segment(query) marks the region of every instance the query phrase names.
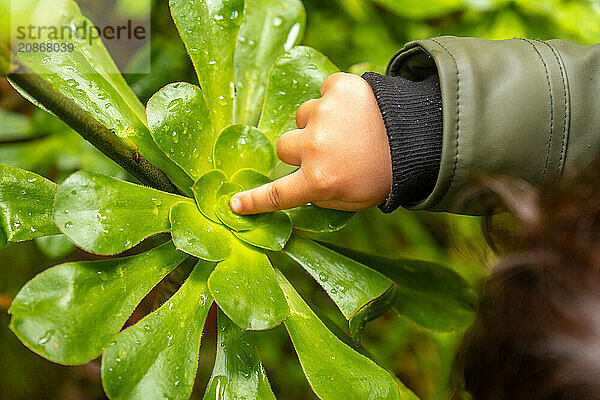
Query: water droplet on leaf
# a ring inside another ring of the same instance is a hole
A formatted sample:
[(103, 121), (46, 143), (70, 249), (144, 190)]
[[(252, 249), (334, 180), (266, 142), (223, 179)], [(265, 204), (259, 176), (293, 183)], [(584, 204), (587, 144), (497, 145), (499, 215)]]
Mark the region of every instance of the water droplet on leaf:
[(46, 331), (44, 335), (38, 340), (38, 344), (41, 345), (48, 343), (54, 333), (54, 330), (48, 330), (50, 331)]
[(167, 107), (168, 111), (171, 112), (178, 108), (179, 107), (183, 104), (183, 100), (182, 98), (179, 98), (172, 100)]

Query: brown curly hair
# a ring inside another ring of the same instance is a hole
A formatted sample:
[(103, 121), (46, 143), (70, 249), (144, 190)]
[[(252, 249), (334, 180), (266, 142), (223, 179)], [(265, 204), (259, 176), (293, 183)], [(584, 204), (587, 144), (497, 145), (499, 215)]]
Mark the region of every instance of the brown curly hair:
[(512, 237), (510, 248), (501, 258), (484, 284), (476, 320), (465, 336), (457, 357), (453, 382), (455, 399), (463, 399), (465, 390), (476, 400), (555, 400), (600, 400), (600, 157), (577, 173), (565, 175), (555, 186), (538, 191), (522, 181), (504, 177), (487, 179), (486, 186), (499, 197), (519, 222), (518, 234)]

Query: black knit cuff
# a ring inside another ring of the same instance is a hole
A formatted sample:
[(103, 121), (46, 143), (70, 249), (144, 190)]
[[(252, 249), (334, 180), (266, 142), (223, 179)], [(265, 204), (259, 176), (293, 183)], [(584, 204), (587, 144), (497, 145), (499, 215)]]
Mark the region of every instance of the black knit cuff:
[(441, 91), (437, 74), (433, 75), (422, 81), (414, 82), (401, 77), (385, 76), (367, 71), (362, 77), (369, 83), (373, 90), (383, 117), (388, 136), (391, 154), (393, 179), (391, 191), (384, 203), (379, 206), (383, 212), (389, 213), (401, 206), (406, 206), (423, 200), (433, 191), (439, 171), (442, 148), (443, 119), (442, 112)]

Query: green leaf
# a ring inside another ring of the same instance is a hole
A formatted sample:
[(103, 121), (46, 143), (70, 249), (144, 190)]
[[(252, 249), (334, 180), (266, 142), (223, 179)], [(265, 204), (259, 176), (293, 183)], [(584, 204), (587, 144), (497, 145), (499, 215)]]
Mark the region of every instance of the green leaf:
[[(132, 71), (142, 71), (148, 68), (148, 59), (150, 59), (150, 68), (153, 73), (147, 74), (128, 74), (127, 80), (134, 93), (143, 101), (148, 99), (168, 82), (176, 82), (189, 75), (189, 59), (183, 43), (179, 40), (174, 40), (173, 36), (169, 35), (162, 36), (152, 35), (151, 42), (146, 44), (133, 55), (128, 64), (128, 69)], [(164, 15), (161, 10), (161, 15)]]
[(251, 229), (237, 232), (232, 232), (236, 237), (254, 246), (273, 251), (281, 251), (286, 244), (292, 233), (292, 227), (290, 218), (284, 212), (273, 212), (257, 215), (255, 222), (255, 226)]
[(291, 219), (294, 228), (303, 231), (316, 233), (325, 232), (333, 232), (344, 228), (350, 221), (354, 214), (353, 212), (342, 211), (322, 208), (313, 204), (309, 204), (285, 211)]
[[(311, 204), (284, 211), (291, 219), (293, 227), (296, 229), (309, 232), (333, 232), (341, 229), (347, 225), (354, 214), (350, 212), (326, 209)], [(256, 170), (250, 169), (243, 169), (238, 171), (231, 177), (231, 181), (240, 185), (245, 190), (253, 189), (271, 182), (271, 179)]]
[(0, 163), (0, 247), (8, 241), (24, 241), (38, 237), (52, 235), (60, 233), (52, 219), (52, 205), (58, 186), (52, 182), (34, 173)]
[(240, 215), (234, 212), (233, 211), (230, 206), (230, 201), (233, 194), (243, 191), (242, 186), (236, 183), (230, 182), (224, 182), (218, 189), (216, 195), (218, 200), (215, 204), (215, 213), (219, 220), (226, 226), (235, 231), (240, 231), (255, 228), (258, 215)]
[(306, 19), (306, 14), (301, 1), (297, 0), (246, 0), (245, 5), (243, 22), (241, 26), (235, 56), (235, 80), (237, 92), (235, 109), (236, 113), (236, 122), (254, 126), (258, 123), (261, 108), (264, 97), (266, 84), (272, 66), (278, 57), (285, 51), (289, 51), (301, 39)]
[(234, 56), (237, 39), (243, 17), (244, 0), (170, 0), (171, 13), (192, 60), (209, 109), (214, 130), (218, 132), (233, 121), (233, 100), (235, 95), (234, 74)]
[(238, 184), (245, 190), (249, 190), (263, 185), (272, 181), (265, 175), (253, 169), (249, 168), (237, 170), (237, 172), (231, 176), (231, 182)]
[(2, 248), (6, 246), (8, 242), (8, 233), (3, 221), (0, 221), (0, 248)]
[(326, 77), (340, 71), (327, 58), (313, 48), (299, 46), (285, 53), (278, 59), (271, 72), (267, 86), (265, 102), (263, 106), (262, 113), (258, 128), (274, 145), (284, 132), (296, 129), (295, 118), (296, 109), (304, 102), (320, 97), (320, 89)]
[(477, 296), (466, 280), (450, 269), (436, 263), (410, 259), (393, 259), (364, 253), (327, 244), (328, 247), (377, 270), (394, 281), (398, 289), (398, 294), (393, 307), (394, 311), (423, 327), (429, 330), (439, 332), (457, 331), (465, 328), (470, 325), (474, 317), (474, 312), (477, 301)]
[(244, 330), (261, 330), (273, 328), (282, 322), (290, 313), (282, 291), (277, 284), (275, 273), (266, 255), (262, 252), (248, 246), (241, 241), (232, 242), (232, 251), (229, 257), (218, 264), (208, 281), (208, 285), (215, 300), (228, 317)]
[(410, 19), (432, 19), (457, 12), (464, 7), (464, 0), (446, 0), (442, 1), (436, 0), (403, 0), (401, 3), (395, 0), (370, 0), (384, 7), (398, 16)]
[(63, 258), (69, 255), (75, 251), (75, 246), (63, 235), (52, 235), (54, 236), (40, 237), (35, 239), (37, 247), (41, 250), (43, 254), (50, 258), (54, 259), (58, 259)]
[[(66, 0), (58, 2), (51, 0), (34, 0), (27, 16), (29, 23), (45, 23), (48, 29), (41, 31), (42, 40), (54, 35), (49, 27), (55, 27), (64, 33), (64, 38), (55, 38), (58, 42), (73, 43), (75, 51), (71, 52), (22, 52), (17, 55), (18, 59), (39, 74), (58, 74), (49, 78), (49, 83), (56, 84), (55, 80), (61, 82), (67, 78), (73, 78), (77, 83), (69, 82), (75, 89), (76, 93), (84, 92), (84, 86), (77, 79), (99, 78), (106, 83), (111, 93), (117, 94), (122, 98), (114, 105), (119, 110), (123, 110), (135, 116), (137, 121), (144, 121), (144, 110), (142, 105), (127, 85), (111, 57), (104, 46), (101, 39), (81, 35), (82, 30), (93, 25), (91, 21), (83, 16), (78, 6), (74, 1)], [(99, 95), (97, 86), (85, 87), (95, 92), (95, 96)], [(100, 77), (84, 76), (83, 69), (92, 74)], [(61, 75), (60, 67), (67, 69)], [(82, 69), (73, 68), (77, 66)]]
[[(219, 198), (215, 207), (215, 212), (220, 221), (226, 226), (234, 231), (242, 231), (256, 228), (259, 215), (239, 215), (232, 211), (230, 205), (231, 195), (224, 195)], [(227, 185), (232, 183), (226, 183)]]
[(86, 363), (99, 355), (110, 340), (123, 326), (135, 308), (151, 289), (188, 256), (184, 253), (178, 252), (170, 241), (166, 244), (139, 255), (102, 261), (76, 262), (60, 265), (42, 272), (23, 287), (16, 297), (9, 311), (12, 315), (10, 328), (27, 347), (38, 354), (54, 362), (67, 365), (74, 365)]
[(204, 216), (215, 222), (220, 223), (220, 221), (215, 213), (215, 208), (217, 201), (217, 191), (221, 185), (227, 182), (227, 177), (221, 170), (211, 170), (200, 177), (194, 184), (192, 188), (198, 207)]
[(223, 312), (218, 311), (218, 327), (217, 352), (212, 376), (204, 396), (204, 400), (235, 399), (258, 400), (276, 400), (271, 388), (260, 360), (257, 349), (249, 333), (242, 330), (229, 319)]
[(400, 394), (400, 398), (403, 400), (420, 400), (418, 396), (417, 396), (408, 388), (400, 381), (397, 379), (396, 381), (399, 388)]
[(290, 315), (284, 322), (301, 364), (306, 377), (316, 395), (322, 400), (353, 399), (399, 399), (399, 392), (395, 380), (391, 375), (368, 358), (358, 353), (338, 339), (318, 318), (280, 272), (276, 271), (278, 281), (286, 296), (290, 310)]
[(191, 394), (198, 364), (198, 355), (204, 323), (213, 301), (206, 283), (207, 278), (214, 267), (213, 263), (200, 261), (177, 293), (157, 310), (147, 316), (135, 325), (121, 332), (107, 348), (102, 359), (102, 373), (103, 385), (108, 396), (112, 399), (142, 400), (155, 399), (187, 400)]
[(171, 209), (170, 219), (171, 223), (171, 233), (175, 246), (180, 250), (206, 261), (220, 261), (226, 259), (231, 250), (230, 243), (232, 239), (231, 235), (228, 229), (205, 218), (199, 211), (195, 204), (182, 202), (174, 205)]
[(276, 157), (274, 147), (269, 141), (260, 131), (253, 127), (241, 125), (231, 125), (223, 130), (219, 135), (216, 141), (214, 151), (214, 159), (215, 167), (222, 170), (230, 177), (238, 170), (246, 168), (251, 168), (264, 174), (268, 174), (275, 164)]
[[(282, 211), (252, 215), (240, 215), (233, 212), (230, 206), (231, 195), (225, 195), (220, 197), (217, 203), (215, 212), (221, 221), (228, 227), (234, 231), (232, 233), (240, 239), (254, 246), (274, 251), (281, 251), (290, 237), (292, 230), (291, 219)], [(230, 185), (233, 189), (235, 184), (231, 183), (227, 183), (223, 185)]]
[(191, 177), (196, 180), (205, 172), (211, 169), (213, 165), (212, 156), (212, 145), (214, 141), (214, 135), (210, 121), (209, 113), (201, 89), (196, 86), (186, 83), (174, 83), (165, 87), (158, 92), (149, 100), (146, 111), (149, 125), (153, 137), (161, 150)]
[(275, 180), (288, 175), (298, 170), (300, 167), (287, 164), (279, 160), (277, 160), (275, 165), (269, 175), (270, 180)]
[(50, 114), (51, 116), (56, 117), (56, 116), (53, 112), (49, 110), (37, 100), (34, 98), (22, 88), (15, 83), (11, 78), (7, 77), (6, 78), (7, 80), (15, 90), (18, 94), (19, 94), (25, 99), (29, 101), (41, 110)]
[(24, 115), (7, 111), (0, 109), (0, 133), (0, 142), (19, 140), (27, 139), (41, 135), (41, 132), (35, 132), (31, 119)]
[[(100, 38), (82, 37), (80, 32), (94, 25), (82, 15), (77, 4), (70, 0), (58, 2), (54, 0), (35, 0), (29, 12), (32, 19), (19, 24), (23, 26), (33, 25), (49, 27), (42, 34), (50, 35), (53, 27), (66, 36), (63, 42), (74, 45), (74, 52), (21, 52), (18, 56), (19, 61), (43, 78), (61, 94), (65, 96), (103, 125), (127, 142), (133, 141), (139, 153), (151, 163), (163, 171), (183, 192), (192, 184), (188, 176), (160, 150), (152, 138), (146, 123), (146, 117), (144, 107), (128, 86), (103, 44)], [(49, 38), (41, 37), (40, 42)], [(70, 31), (65, 31), (66, 26)]]
[(216, 195), (217, 199), (219, 199), (223, 196), (231, 196), (236, 193), (243, 191), (243, 188), (239, 184), (231, 182), (224, 182), (217, 190)]
[(394, 282), (380, 273), (308, 239), (295, 234), (288, 242), (284, 250), (286, 254), (300, 264), (323, 288), (338, 307), (346, 319), (350, 321), (351, 332), (356, 341), (364, 324), (386, 312), (392, 306), (395, 294)]
[(4, 78), (9, 74), (15, 69), (15, 65), (11, 62), (11, 58), (10, 49), (8, 48), (9, 28), (9, 19), (10, 15), (9, 6), (5, 0), (3, 3), (0, 3), (0, 78)]
[(54, 213), (55, 222), (62, 232), (78, 246), (87, 251), (102, 255), (109, 255), (119, 253), (131, 248), (146, 238), (157, 233), (170, 231), (169, 213), (172, 205), (179, 202), (192, 200), (186, 198), (130, 183), (93, 172), (80, 171), (67, 178), (59, 188), (56, 194)]

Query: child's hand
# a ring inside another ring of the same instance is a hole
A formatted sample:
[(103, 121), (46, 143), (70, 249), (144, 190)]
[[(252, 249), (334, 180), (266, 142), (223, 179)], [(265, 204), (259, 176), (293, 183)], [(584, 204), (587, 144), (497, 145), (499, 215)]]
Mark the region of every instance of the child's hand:
[(237, 194), (230, 200), (233, 211), (242, 214), (252, 214), (296, 207), (310, 202), (322, 207), (353, 211), (378, 205), (384, 201), (389, 193), (392, 181), (391, 156), (385, 126), (374, 95), (368, 83), (357, 75), (338, 73), (327, 77), (321, 88), (322, 98), (308, 101), (297, 109), (296, 119), (299, 129), (283, 134), (277, 142), (277, 155), (283, 162), (301, 167), (296, 172), (266, 185)]

